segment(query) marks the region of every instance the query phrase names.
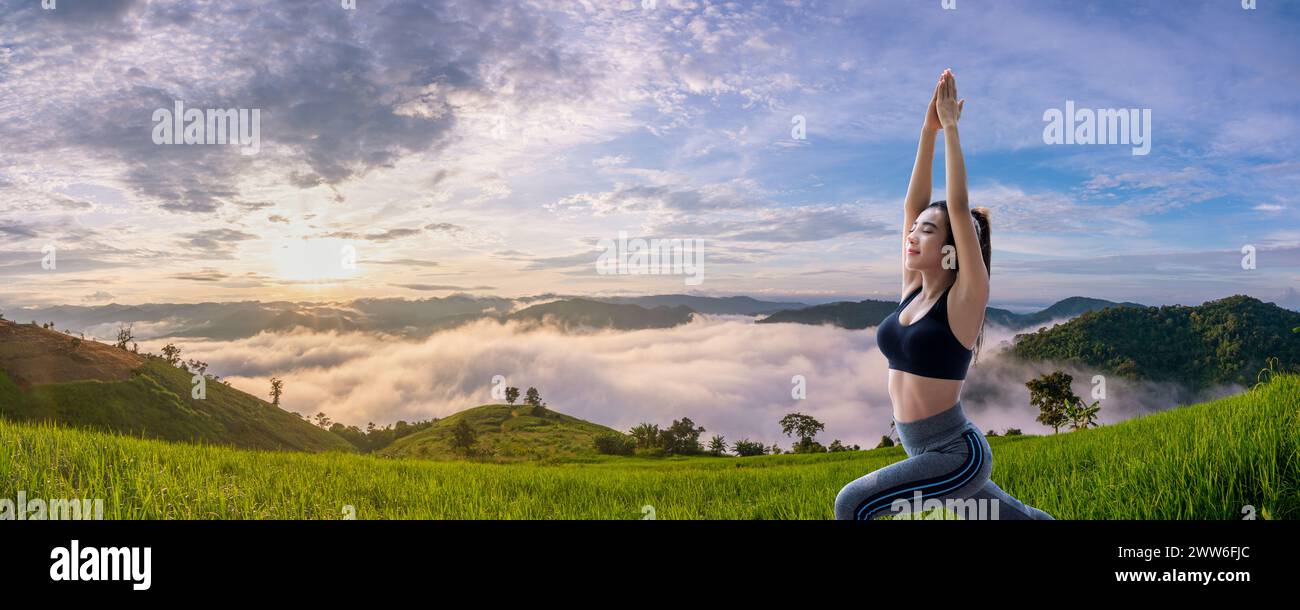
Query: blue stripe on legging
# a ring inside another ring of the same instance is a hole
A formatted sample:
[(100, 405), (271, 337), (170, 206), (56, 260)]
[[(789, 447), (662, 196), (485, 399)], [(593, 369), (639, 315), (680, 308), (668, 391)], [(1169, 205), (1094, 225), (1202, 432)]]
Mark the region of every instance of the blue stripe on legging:
[[(973, 439), (974, 431), (967, 431), (964, 435), (971, 450), (971, 457), (957, 474), (944, 480), (920, 485), (897, 491), (887, 493), (883, 499), (889, 500), (886, 505), (892, 503), (896, 496), (920, 489), (930, 488), (943, 485), (957, 478), (963, 479), (951, 487), (938, 491), (922, 492), (922, 500), (957, 489), (964, 485), (977, 475), (979, 468), (982, 464), (982, 448), (979, 448)], [(865, 502), (863, 508), (858, 509), (857, 518), (862, 520), (864, 510), (868, 516), (879, 508), (874, 506), (880, 500), (872, 500), (869, 507)], [(973, 465), (975, 471), (970, 471)]]

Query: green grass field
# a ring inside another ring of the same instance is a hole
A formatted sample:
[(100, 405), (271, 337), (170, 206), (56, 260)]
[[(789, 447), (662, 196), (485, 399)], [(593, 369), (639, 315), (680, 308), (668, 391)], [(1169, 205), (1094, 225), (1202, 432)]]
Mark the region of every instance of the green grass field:
[(293, 414), (240, 391), (216, 382), (206, 383), (207, 394), (204, 400), (191, 399), (191, 374), (154, 357), (132, 372), (130, 379), (118, 381), (85, 380), (40, 385), (24, 391), (0, 370), (0, 418), (16, 421), (54, 421), (72, 427), (126, 434), (144, 434), (151, 438), (175, 441), (220, 443), (248, 449), (331, 450), (349, 451), (353, 448), (345, 439), (314, 426)]
[[(651, 459), (603, 456), (578, 462), (501, 464), (394, 459), (334, 452), (312, 454), (247, 450), (175, 443), (36, 424), (0, 421), (0, 498), (15, 498), (19, 489), (29, 498), (103, 498), (106, 519), (341, 519), (345, 505), (352, 505), (358, 519), (641, 519), (643, 506), (652, 506), (656, 519), (831, 519), (835, 494), (846, 482), (904, 457), (901, 447), (829, 454)], [(993, 480), (1006, 491), (1060, 519), (1241, 519), (1244, 505), (1254, 505), (1258, 518), (1300, 518), (1300, 375), (1280, 375), (1257, 391), (1092, 429), (1055, 435), (989, 438), (994, 454)]]

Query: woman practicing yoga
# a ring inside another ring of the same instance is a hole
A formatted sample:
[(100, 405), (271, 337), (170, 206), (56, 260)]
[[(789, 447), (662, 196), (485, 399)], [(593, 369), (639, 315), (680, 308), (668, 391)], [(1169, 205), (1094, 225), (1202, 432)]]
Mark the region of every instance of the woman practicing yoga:
[[(877, 343), (889, 362), (888, 387), (898, 436), (908, 457), (850, 482), (837, 495), (834, 508), (836, 519), (866, 520), (892, 514), (930, 511), (936, 499), (945, 509), (955, 504), (979, 514), (963, 518), (1054, 519), (1050, 515), (1010, 496), (991, 481), (992, 454), (983, 432), (965, 417), (959, 397), (971, 358), (982, 342), (984, 316), (990, 292), (990, 235), (987, 208), (968, 208), (964, 162), (960, 148), (957, 125), (965, 100), (957, 100), (955, 80), (949, 69), (939, 79), (927, 111), (905, 204), (902, 303), (877, 328)], [(942, 129), (945, 135), (947, 200), (929, 203), (936, 133)]]

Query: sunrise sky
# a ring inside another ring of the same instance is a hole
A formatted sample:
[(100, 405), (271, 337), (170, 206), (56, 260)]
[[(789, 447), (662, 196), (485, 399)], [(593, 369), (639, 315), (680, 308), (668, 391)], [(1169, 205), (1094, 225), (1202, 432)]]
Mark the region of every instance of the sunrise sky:
[[(1300, 3), (1260, 1), (1255, 11), (1233, 2), (959, 2), (956, 10), (942, 10), (939, 0), (901, 2), (513, 1), (396, 2), (359, 0), (354, 11), (328, 0), (256, 2), (61, 0), (49, 11), (37, 0), (0, 1), (0, 300), (5, 305), (336, 299), (383, 296), (692, 293), (823, 300), (898, 297), (901, 208), (925, 106), (939, 72), (951, 66), (966, 104), (961, 125), (973, 203), (992, 210), (994, 305), (1043, 305), (1073, 295), (1155, 304), (1193, 304), (1238, 293), (1300, 307), (1300, 114)], [(706, 239), (704, 283), (688, 287), (681, 276), (598, 275), (596, 243), (623, 230), (634, 236)], [(152, 115), (178, 100), (192, 108), (260, 108), (260, 151), (244, 157), (234, 146), (155, 145)], [(1070, 101), (1082, 108), (1151, 109), (1151, 154), (1134, 156), (1129, 145), (1044, 145), (1043, 114)], [(1240, 268), (1245, 245), (1257, 250), (1257, 269)], [(338, 264), (345, 245), (357, 252), (355, 270)], [(56, 268), (41, 268), (46, 245), (56, 247)], [(933, 199), (944, 198), (941, 153)], [(806, 140), (791, 136), (796, 116), (806, 123)]]

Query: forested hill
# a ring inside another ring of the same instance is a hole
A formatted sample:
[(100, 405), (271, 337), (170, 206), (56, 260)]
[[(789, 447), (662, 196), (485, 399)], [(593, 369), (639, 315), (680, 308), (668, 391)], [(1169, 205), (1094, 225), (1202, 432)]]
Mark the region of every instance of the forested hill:
[(1292, 331), (1300, 327), (1300, 314), (1245, 295), (1235, 295), (1196, 306), (1114, 307), (1085, 313), (1068, 322), (1030, 334), (1016, 335), (1010, 354), (1023, 360), (1047, 360), (1078, 363), (1131, 379), (1179, 381), (1197, 389), (1219, 383), (1252, 384), (1269, 357), (1278, 357), (1277, 370), (1287, 370), (1300, 365), (1300, 334)]

